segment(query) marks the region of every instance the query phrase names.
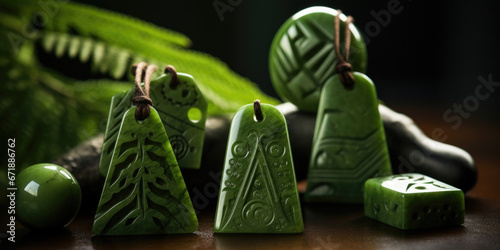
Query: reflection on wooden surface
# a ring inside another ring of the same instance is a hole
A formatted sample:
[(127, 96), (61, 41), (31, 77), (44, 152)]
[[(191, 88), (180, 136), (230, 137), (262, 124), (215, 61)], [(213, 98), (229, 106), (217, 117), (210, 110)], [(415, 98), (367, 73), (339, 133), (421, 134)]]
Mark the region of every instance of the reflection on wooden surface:
[[(421, 249), (450, 248), (464, 249), (497, 248), (500, 244), (500, 206), (499, 183), (500, 171), (497, 141), (500, 136), (500, 131), (493, 125), (469, 120), (458, 131), (447, 130), (448, 143), (462, 147), (471, 153), (475, 159), (478, 167), (479, 177), (476, 187), (467, 194), (465, 203), (466, 211), (464, 226), (408, 231), (403, 231), (365, 217), (362, 205), (322, 204), (302, 204), (305, 229), (303, 234), (266, 235), (262, 234), (213, 234), (214, 210), (204, 210), (198, 216), (200, 226), (194, 234), (174, 235), (102, 237), (93, 236), (91, 230), (95, 209), (83, 209), (75, 221), (62, 231), (36, 232), (19, 227), (16, 232), (16, 243), (7, 246), (33, 248), (68, 249), (72, 248), (105, 249), (111, 248), (180, 249), (194, 248), (205, 249), (242, 249), (247, 248), (260, 249), (337, 249), (360, 248), (364, 249), (381, 248), (417, 248)], [(417, 115), (412, 115), (416, 123), (428, 134), (436, 127), (441, 127), (446, 130), (447, 123), (439, 123), (439, 113), (417, 112)], [(1, 231), (0, 240), (6, 241), (5, 234)], [(305, 188), (304, 183), (299, 183), (299, 190)], [(216, 204), (210, 204), (213, 208)], [(1, 246), (3, 250), (5, 242)], [(438, 119), (437, 123), (432, 120)]]

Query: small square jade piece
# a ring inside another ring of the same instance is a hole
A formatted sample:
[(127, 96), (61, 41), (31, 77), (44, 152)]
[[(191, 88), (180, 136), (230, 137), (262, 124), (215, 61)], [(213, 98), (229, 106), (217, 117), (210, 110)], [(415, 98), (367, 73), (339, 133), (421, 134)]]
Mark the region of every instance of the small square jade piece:
[(460, 225), (464, 223), (464, 193), (459, 189), (421, 174), (401, 174), (369, 179), (365, 182), (364, 197), (364, 208), (366, 216), (380, 221), (403, 230)]

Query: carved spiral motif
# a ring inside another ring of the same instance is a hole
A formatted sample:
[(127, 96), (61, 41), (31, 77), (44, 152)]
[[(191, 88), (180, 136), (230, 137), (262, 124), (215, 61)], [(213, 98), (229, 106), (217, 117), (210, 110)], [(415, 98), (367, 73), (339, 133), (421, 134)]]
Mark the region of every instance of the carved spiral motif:
[(174, 135), (170, 137), (170, 142), (175, 155), (178, 161), (184, 158), (187, 154), (189, 150), (189, 144), (185, 137), (184, 137), (180, 135)]
[(266, 149), (270, 156), (274, 158), (278, 158), (282, 157), (285, 153), (286, 151), (285, 146), (280, 143), (280, 141), (272, 141), (267, 145)]
[(248, 155), (249, 151), (249, 146), (247, 142), (241, 141), (236, 141), (232, 146), (232, 153), (234, 157), (239, 158), (244, 158)]
[(274, 215), (272, 207), (263, 201), (259, 200), (252, 200), (245, 205), (242, 212), (242, 216), (244, 221), (249, 225), (257, 227), (262, 227), (268, 225), (273, 221)]

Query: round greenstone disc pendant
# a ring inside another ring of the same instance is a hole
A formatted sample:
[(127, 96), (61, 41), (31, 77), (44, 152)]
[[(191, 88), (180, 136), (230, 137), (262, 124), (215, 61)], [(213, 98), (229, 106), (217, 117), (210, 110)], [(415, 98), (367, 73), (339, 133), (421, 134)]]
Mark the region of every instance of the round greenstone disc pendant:
[[(335, 67), (337, 60), (334, 47), (334, 25), (335, 17), (338, 13), (335, 9), (324, 7), (312, 7), (303, 10), (290, 17), (281, 27), (274, 38), (270, 50), (269, 65), (271, 80), (278, 95), (285, 101), (290, 101), (303, 111), (316, 112), (318, 107), (322, 85), (335, 74)], [(365, 72), (367, 57), (366, 46), (360, 33), (352, 23), (349, 27), (351, 32), (351, 38), (349, 62), (352, 66), (354, 71)], [(346, 15), (340, 14), (340, 30), (341, 54), (343, 54)]]
[(63, 227), (69, 224), (76, 216), (80, 208), (82, 196), (81, 190), (77, 181), (69, 171), (57, 165), (46, 163), (41, 163), (29, 167), (25, 169), (17, 176), (16, 217), (25, 227), (32, 229), (47, 229)]

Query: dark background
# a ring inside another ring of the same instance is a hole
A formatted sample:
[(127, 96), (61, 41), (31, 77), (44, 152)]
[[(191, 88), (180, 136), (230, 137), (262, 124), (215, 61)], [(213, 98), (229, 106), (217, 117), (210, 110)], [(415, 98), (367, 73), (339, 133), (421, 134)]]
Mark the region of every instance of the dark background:
[[(479, 84), (478, 77), (492, 75), (494, 81), (500, 81), (500, 48), (500, 17), (493, 1), (482, 0), (474, 1), (455, 0), (443, 1), (421, 1), (401, 0), (402, 11), (398, 14), (392, 15), (389, 23), (380, 29), (377, 35), (371, 36), (368, 45), (368, 75), (375, 82), (380, 99), (390, 106), (432, 107), (443, 113), (455, 104), (462, 104), (467, 96), (475, 95), (475, 88)], [(180, 32), (188, 36), (192, 41), (192, 49), (209, 53), (227, 63), (233, 70), (257, 83), (268, 94), (276, 96), (271, 83), (268, 71), (268, 54), (270, 45), (275, 33), (286, 19), (302, 9), (317, 5), (340, 9), (345, 13), (354, 17), (356, 26), (364, 34), (369, 34), (366, 30), (368, 23), (376, 20), (371, 11), (378, 13), (387, 10), (390, 0), (382, 1), (355, 0), (347, 1), (261, 0), (217, 0), (225, 4), (236, 3), (232, 11), (223, 12), (224, 19), (221, 21), (213, 5), (214, 0), (198, 1), (193, 0), (181, 1), (117, 1), (77, 0), (84, 3), (134, 16), (166, 28)], [(466, 119), (477, 118), (498, 122), (499, 93), (494, 92), (487, 99), (479, 102), (479, 107)]]

